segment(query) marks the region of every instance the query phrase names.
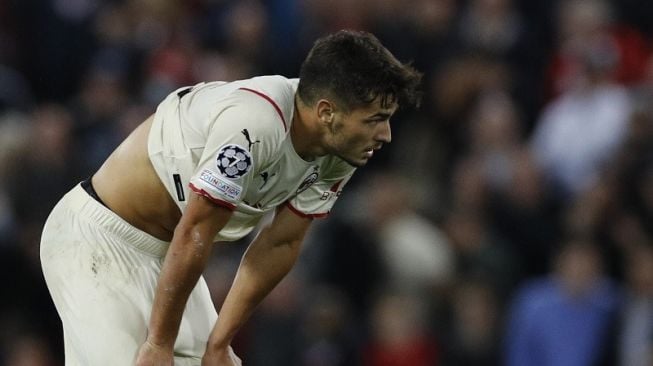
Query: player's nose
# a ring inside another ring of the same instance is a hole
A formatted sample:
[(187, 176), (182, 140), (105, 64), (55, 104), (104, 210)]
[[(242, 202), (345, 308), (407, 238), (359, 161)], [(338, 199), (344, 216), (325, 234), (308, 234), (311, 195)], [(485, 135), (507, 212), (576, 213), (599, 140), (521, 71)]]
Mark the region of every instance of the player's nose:
[(391, 129), (389, 121), (384, 121), (386, 122), (380, 123), (378, 124), (375, 139), (376, 141), (384, 143), (390, 143), (391, 141)]

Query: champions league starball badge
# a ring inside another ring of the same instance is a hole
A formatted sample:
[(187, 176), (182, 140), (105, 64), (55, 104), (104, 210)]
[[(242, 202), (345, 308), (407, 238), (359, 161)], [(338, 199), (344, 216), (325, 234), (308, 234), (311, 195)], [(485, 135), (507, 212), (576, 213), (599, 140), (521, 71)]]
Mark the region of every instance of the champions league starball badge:
[(232, 179), (241, 177), (248, 173), (252, 165), (252, 158), (249, 152), (242, 147), (234, 144), (224, 145), (218, 152), (217, 157), (217, 167), (222, 175)]

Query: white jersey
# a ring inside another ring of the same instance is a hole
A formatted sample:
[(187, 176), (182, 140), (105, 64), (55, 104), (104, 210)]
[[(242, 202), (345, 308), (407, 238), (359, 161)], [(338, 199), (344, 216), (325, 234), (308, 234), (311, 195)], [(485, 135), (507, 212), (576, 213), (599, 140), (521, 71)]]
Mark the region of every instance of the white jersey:
[(149, 156), (158, 175), (177, 204), (184, 212), (190, 190), (202, 195), (217, 204), (233, 210), (233, 217), (217, 235), (215, 241), (231, 241), (241, 238), (251, 231), (265, 214), (278, 206), (285, 204), (298, 215), (310, 217), (324, 217), (328, 214), (344, 186), (356, 169), (336, 156), (323, 156), (309, 162), (302, 159), (294, 149), (289, 132), (294, 112), (294, 98), (299, 79), (289, 79), (279, 76), (264, 76), (230, 83), (220, 82), (202, 83), (173, 92), (157, 108), (148, 141)]

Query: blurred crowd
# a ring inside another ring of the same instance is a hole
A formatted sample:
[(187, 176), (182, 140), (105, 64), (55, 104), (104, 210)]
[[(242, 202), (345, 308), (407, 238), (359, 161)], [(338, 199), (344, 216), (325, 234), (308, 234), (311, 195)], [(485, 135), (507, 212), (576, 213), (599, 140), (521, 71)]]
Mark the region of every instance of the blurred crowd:
[[(174, 88), (207, 80), (234, 80), (268, 73), (296, 77), (303, 58), (317, 36), (344, 28), (371, 30), (401, 61), (410, 61), (424, 73), (424, 97), (419, 110), (401, 110), (393, 120), (393, 141), (350, 181), (329, 219), (316, 221), (296, 267), (263, 303), (233, 344), (237, 352), (250, 366), (482, 366), (569, 366), (602, 365), (641, 366), (653, 364), (653, 3), (645, 0), (124, 0), (0, 0), (0, 283), (0, 366), (63, 366), (62, 329), (41, 275), (38, 253), (42, 224), (57, 200), (76, 183), (93, 173), (119, 142)], [(205, 276), (218, 307), (223, 300), (248, 239), (237, 243), (217, 245)]]

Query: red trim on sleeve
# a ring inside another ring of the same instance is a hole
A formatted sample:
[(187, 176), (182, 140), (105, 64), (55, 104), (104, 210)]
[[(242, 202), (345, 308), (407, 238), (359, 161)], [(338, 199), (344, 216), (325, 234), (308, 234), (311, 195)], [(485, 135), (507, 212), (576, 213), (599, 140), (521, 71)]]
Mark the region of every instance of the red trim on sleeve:
[(285, 119), (281, 110), (274, 100), (270, 97), (267, 95), (256, 90), (244, 87), (239, 88), (239, 89), (251, 92), (263, 98), (269, 102), (276, 110), (280, 117), (284, 127), (284, 131), (287, 131), (287, 125)]
[(229, 202), (212, 197), (206, 190), (199, 188), (195, 186), (191, 183), (189, 183), (189, 187), (193, 192), (206, 198), (210, 201), (217, 205), (224, 207), (233, 211), (234, 210), (236, 209), (236, 205), (233, 204)]
[(341, 180), (337, 182), (330, 188), (331, 193), (332, 192), (337, 192), (340, 187), (341, 183), (342, 185), (343, 180)]
[(314, 214), (309, 214), (302, 212), (293, 206), (292, 205), (288, 200), (285, 204), (292, 212), (299, 216), (303, 218), (312, 218), (310, 219), (317, 218), (324, 218), (328, 216), (330, 212)]

